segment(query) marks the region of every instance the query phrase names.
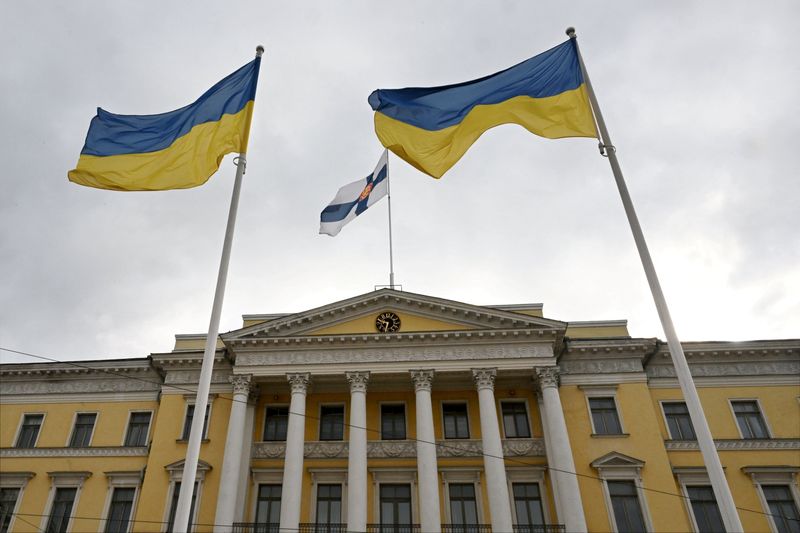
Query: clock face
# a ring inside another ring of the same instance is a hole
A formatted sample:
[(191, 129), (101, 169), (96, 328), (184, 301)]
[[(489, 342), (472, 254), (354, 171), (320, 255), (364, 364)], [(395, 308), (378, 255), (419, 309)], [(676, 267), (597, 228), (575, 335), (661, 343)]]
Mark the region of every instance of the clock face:
[(378, 331), (384, 333), (390, 333), (399, 331), (401, 324), (399, 316), (393, 312), (389, 311), (380, 314), (376, 317), (375, 326)]

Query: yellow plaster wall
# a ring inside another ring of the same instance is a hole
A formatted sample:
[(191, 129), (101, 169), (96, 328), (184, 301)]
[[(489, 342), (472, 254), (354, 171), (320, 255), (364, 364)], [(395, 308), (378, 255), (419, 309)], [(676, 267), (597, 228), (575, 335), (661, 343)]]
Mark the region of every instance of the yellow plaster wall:
[[(401, 323), (400, 332), (435, 331), (468, 330), (476, 328), (462, 324), (447, 322), (399, 311), (395, 313), (400, 317)], [(373, 312), (358, 318), (338, 324), (310, 332), (309, 335), (361, 334), (367, 334), (376, 333), (375, 323), (375, 319), (379, 312)]]

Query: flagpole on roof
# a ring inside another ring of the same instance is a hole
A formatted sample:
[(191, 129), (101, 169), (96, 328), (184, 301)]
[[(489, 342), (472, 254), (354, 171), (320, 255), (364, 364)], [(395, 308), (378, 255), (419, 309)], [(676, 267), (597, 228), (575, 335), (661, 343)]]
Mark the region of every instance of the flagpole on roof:
[(389, 258), (390, 264), (389, 283), (390, 289), (395, 289), (393, 263), (393, 251), (392, 228), (391, 199), (390, 182), (388, 149), (385, 149), (386, 159), (387, 162), (386, 167), (387, 195), (388, 209), (388, 219), (389, 241)]
[[(190, 513), (203, 430), (215, 355), (223, 300), (225, 291), (227, 276), (242, 180), (246, 167), (246, 149), (235, 158), (237, 168), (227, 222), (215, 293), (196, 396), (192, 421), (184, 464), (178, 501), (176, 507), (173, 530), (177, 533), (184, 533), (190, 531)], [(245, 124), (245, 135), (249, 137), (252, 109)], [(259, 45), (256, 49), (256, 57), (260, 59), (265, 49)]]
[(574, 44), (600, 136), (600, 153), (608, 158), (634, 238), (635, 242), (665, 335), (676, 373), (696, 434), (698, 443), (726, 530), (730, 533), (738, 533), (744, 531), (711, 434), (687, 360), (673, 324), (662, 289), (616, 155), (616, 150), (611, 140), (580, 52), (574, 27), (570, 27), (565, 31)]

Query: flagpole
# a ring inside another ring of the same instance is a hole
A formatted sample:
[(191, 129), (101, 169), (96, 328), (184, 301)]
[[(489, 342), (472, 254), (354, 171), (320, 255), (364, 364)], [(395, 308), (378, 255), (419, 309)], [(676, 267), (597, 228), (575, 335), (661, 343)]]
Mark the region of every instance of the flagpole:
[(622, 201), (665, 335), (676, 373), (695, 431), (698, 443), (727, 533), (738, 533), (744, 531), (709, 428), (689, 366), (676, 332), (640, 225), (616, 155), (616, 151), (608, 132), (580, 52), (574, 28), (570, 27), (565, 31), (574, 43), (593, 111), (600, 134), (600, 151), (608, 158)]
[(388, 215), (389, 243), (389, 254), (390, 264), (389, 283), (390, 289), (395, 289), (393, 263), (393, 252), (392, 229), (391, 200), (389, 164), (388, 149), (385, 150), (386, 155), (387, 189)]
[[(184, 533), (190, 531), (190, 516), (192, 495), (195, 482), (206, 409), (209, 393), (223, 301), (225, 290), (234, 230), (238, 208), (242, 179), (246, 169), (246, 154), (243, 150), (236, 159), (237, 168), (231, 200), (213, 304), (196, 396), (192, 421), (182, 475), (180, 492), (176, 508), (173, 530), (177, 533)], [(265, 49), (259, 45), (256, 50), (256, 57), (260, 59)], [(245, 128), (248, 137), (252, 115), (252, 109)]]

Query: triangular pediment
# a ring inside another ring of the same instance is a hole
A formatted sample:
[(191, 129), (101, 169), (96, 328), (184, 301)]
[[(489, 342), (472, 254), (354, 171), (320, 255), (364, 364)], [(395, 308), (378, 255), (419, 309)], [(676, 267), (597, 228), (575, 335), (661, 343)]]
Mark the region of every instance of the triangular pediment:
[(644, 466), (644, 461), (628, 456), (619, 452), (610, 452), (598, 458), (591, 463), (592, 467), (600, 469), (607, 468), (640, 468)]
[(388, 312), (396, 314), (401, 322), (397, 334), (428, 332), (506, 330), (547, 330), (564, 334), (566, 323), (540, 317), (390, 289), (382, 289), (302, 312), (286, 315), (224, 334), (222, 338), (226, 341), (256, 339), (270, 337), (361, 335), (381, 335), (376, 326), (377, 315)]

